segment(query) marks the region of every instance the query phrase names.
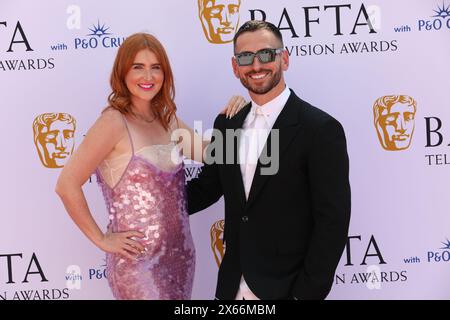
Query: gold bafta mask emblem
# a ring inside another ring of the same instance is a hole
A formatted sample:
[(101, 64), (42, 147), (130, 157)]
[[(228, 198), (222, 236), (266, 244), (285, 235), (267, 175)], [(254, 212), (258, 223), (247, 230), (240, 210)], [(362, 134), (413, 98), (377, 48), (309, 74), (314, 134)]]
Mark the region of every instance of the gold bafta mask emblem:
[(415, 126), (415, 116), (417, 107), (417, 103), (412, 97), (405, 95), (389, 95), (378, 98), (373, 105), (374, 123), (380, 143), (385, 150), (392, 151), (404, 150), (409, 148), (412, 140)]
[(222, 44), (232, 42), (234, 35), (237, 30), (239, 22), (239, 11), (241, 3), (241, 0), (198, 0), (199, 17), (203, 28), (204, 33), (208, 41), (215, 44)]
[(219, 220), (213, 224), (210, 231), (211, 241), (211, 248), (213, 252), (217, 265), (220, 266), (222, 260), (225, 252), (225, 245), (223, 241), (224, 226), (225, 224), (224, 220)]
[(63, 167), (65, 163), (72, 153), (75, 145), (74, 136), (76, 128), (76, 120), (70, 115), (66, 113), (45, 113), (38, 116), (34, 119), (33, 126), (34, 142), (40, 159), (43, 165), (48, 168), (59, 168)]

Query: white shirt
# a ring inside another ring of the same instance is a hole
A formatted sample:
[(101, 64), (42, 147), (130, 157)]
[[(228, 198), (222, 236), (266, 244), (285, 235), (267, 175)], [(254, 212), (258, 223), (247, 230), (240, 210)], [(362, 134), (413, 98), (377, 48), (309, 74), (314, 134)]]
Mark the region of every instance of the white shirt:
[[(288, 99), (290, 95), (290, 91), (287, 85), (283, 92), (278, 96), (264, 105), (260, 106), (253, 101), (252, 101), (252, 107), (243, 124), (243, 130), (239, 150), (240, 167), (242, 176), (246, 198), (247, 200), (249, 194), (258, 159), (263, 149), (270, 131)], [(257, 119), (257, 112), (262, 115), (262, 119)]]
[[(245, 194), (247, 201), (249, 195), (258, 159), (263, 149), (269, 134), (275, 122), (285, 105), (290, 95), (290, 91), (287, 85), (283, 92), (275, 98), (267, 103), (261, 106), (252, 101), (252, 107), (243, 124), (243, 130), (239, 147), (239, 151), (240, 167), (244, 186)], [(247, 300), (259, 300), (250, 289), (242, 276), (239, 289), (235, 300), (241, 300), (244, 298)]]

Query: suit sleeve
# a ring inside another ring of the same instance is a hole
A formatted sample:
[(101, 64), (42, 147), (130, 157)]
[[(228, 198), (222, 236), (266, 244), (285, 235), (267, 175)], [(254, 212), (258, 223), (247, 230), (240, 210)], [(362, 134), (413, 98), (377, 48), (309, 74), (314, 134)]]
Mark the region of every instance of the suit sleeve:
[(304, 263), (304, 267), (300, 271), (292, 291), (293, 296), (299, 299), (325, 299), (331, 289), (335, 272), (347, 240), (351, 206), (351, 199), (349, 179), (349, 163), (344, 130), (339, 122), (332, 118), (328, 118), (316, 132), (308, 162), (311, 191), (314, 227)]
[[(219, 174), (218, 164), (210, 159), (216, 155), (214, 148), (215, 139), (214, 134), (211, 142), (207, 147), (206, 153), (208, 158), (206, 160), (201, 172), (198, 177), (191, 180), (187, 183), (188, 213), (192, 214), (205, 209), (218, 201), (223, 194), (222, 185)], [(223, 115), (219, 115), (214, 122), (214, 129), (220, 130), (216, 132), (221, 132), (223, 137), (224, 130), (222, 127), (222, 119)]]

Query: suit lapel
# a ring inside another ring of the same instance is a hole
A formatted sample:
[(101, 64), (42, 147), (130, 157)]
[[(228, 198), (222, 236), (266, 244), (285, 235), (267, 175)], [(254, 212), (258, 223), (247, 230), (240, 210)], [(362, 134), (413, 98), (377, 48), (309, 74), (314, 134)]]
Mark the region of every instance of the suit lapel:
[[(236, 139), (233, 143), (233, 164), (230, 165), (231, 171), (230, 176), (232, 183), (236, 185), (236, 190), (242, 209), (244, 209), (246, 201), (245, 192), (242, 175), (239, 162), (238, 160), (239, 156), (239, 139)], [(251, 109), (251, 103), (250, 103), (242, 109), (239, 113), (229, 120), (229, 126), (226, 127), (229, 129), (238, 130), (242, 130), (243, 124), (247, 116)], [(229, 142), (225, 141), (225, 148)]]
[[(290, 143), (298, 131), (299, 123), (299, 115), (298, 98), (292, 90), (289, 98), (274, 124), (272, 130), (278, 129), (279, 135), (279, 150), (272, 151), (271, 144), (272, 131), (270, 132), (263, 150), (261, 154), (264, 155), (273, 156), (266, 151), (279, 152), (278, 162), (281, 162), (282, 156), (287, 149)], [(246, 209), (248, 209), (255, 199), (271, 175), (261, 175), (262, 162), (261, 164), (261, 157), (258, 161), (248, 199), (246, 205)], [(240, 177), (242, 182), (242, 176)]]

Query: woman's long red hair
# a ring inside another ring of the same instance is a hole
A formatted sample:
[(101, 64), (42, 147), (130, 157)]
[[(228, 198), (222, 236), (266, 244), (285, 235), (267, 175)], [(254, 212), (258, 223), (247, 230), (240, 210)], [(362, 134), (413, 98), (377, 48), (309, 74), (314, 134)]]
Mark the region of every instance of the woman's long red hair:
[(108, 98), (109, 106), (119, 111), (123, 114), (132, 114), (131, 95), (126, 85), (125, 80), (126, 75), (131, 68), (135, 58), (138, 52), (144, 49), (148, 49), (155, 54), (161, 66), (164, 76), (164, 80), (162, 88), (156, 95), (151, 102), (151, 106), (152, 111), (161, 122), (164, 128), (168, 130), (171, 121), (175, 114), (177, 108), (174, 101), (175, 95), (175, 90), (172, 70), (169, 61), (166, 51), (158, 39), (150, 34), (144, 33), (137, 33), (128, 37), (119, 48), (114, 64), (110, 80), (112, 91)]

